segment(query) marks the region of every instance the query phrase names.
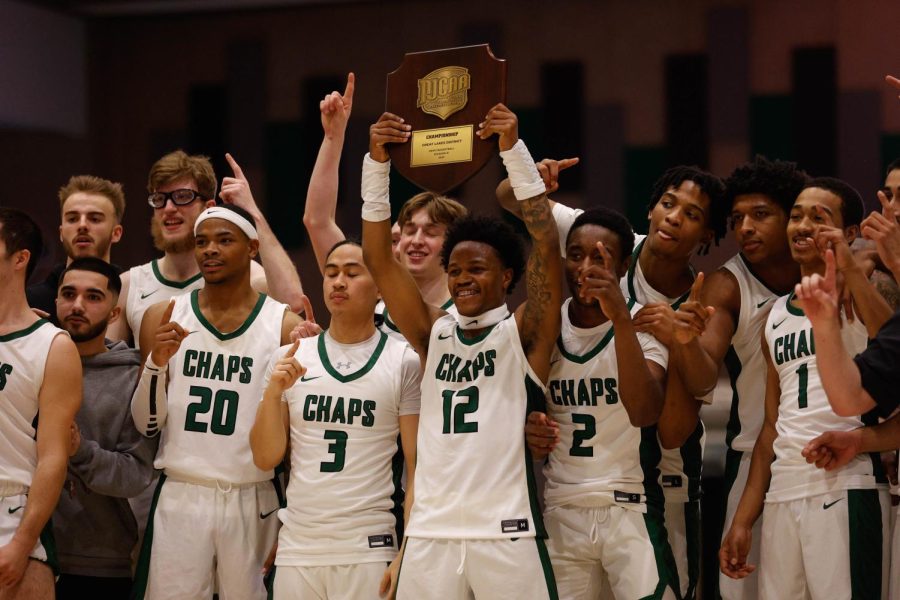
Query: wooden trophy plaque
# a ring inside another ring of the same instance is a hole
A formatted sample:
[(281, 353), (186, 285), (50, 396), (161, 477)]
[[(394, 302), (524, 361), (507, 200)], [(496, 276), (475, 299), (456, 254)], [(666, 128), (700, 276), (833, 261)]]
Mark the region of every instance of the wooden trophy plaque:
[(393, 165), (404, 177), (423, 189), (442, 194), (457, 187), (480, 170), (498, 150), (496, 136), (482, 140), (475, 135), (479, 125), (493, 105), (506, 102), (507, 64), (505, 60), (495, 58), (487, 44), (406, 54), (401, 65), (387, 76), (386, 110), (401, 117), (412, 127), (408, 143), (386, 145)]

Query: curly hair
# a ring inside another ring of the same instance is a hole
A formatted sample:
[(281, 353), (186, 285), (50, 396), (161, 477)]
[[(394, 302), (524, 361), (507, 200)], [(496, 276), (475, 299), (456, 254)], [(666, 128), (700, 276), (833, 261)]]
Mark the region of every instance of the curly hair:
[[(809, 179), (805, 171), (799, 169), (796, 163), (782, 160), (770, 160), (764, 156), (758, 154), (753, 160), (737, 166), (725, 182), (726, 190), (725, 205), (732, 208), (737, 195), (760, 194), (767, 197), (780, 207), (785, 213), (789, 213), (798, 195), (804, 188)], [(727, 222), (727, 214), (722, 216)]]
[(574, 231), (585, 225), (595, 225), (605, 228), (618, 236), (621, 256), (623, 260), (631, 255), (634, 247), (634, 234), (626, 217), (617, 211), (601, 205), (590, 209), (584, 212), (577, 217), (570, 228), (566, 238), (566, 247)]
[(446, 272), (452, 250), (461, 242), (470, 241), (486, 244), (496, 251), (504, 267), (512, 269), (513, 273), (512, 279), (506, 293), (511, 293), (525, 270), (525, 254), (523, 240), (510, 225), (498, 219), (470, 214), (459, 219), (449, 226), (441, 251), (441, 262)]
[(709, 198), (709, 212), (706, 225), (713, 231), (716, 244), (726, 233), (726, 221), (727, 207), (724, 201), (725, 191), (725, 186), (721, 178), (696, 166), (690, 166), (680, 165), (669, 169), (655, 182), (651, 194), (648, 210), (652, 210), (666, 191), (672, 188), (677, 188), (685, 181), (691, 181), (697, 184), (700, 188)]

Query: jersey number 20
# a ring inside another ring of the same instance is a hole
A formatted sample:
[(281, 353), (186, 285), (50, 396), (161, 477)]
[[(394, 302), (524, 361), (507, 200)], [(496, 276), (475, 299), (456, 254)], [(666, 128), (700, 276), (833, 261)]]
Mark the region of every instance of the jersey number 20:
[[(201, 386), (190, 386), (189, 395), (201, 399), (188, 405), (185, 422), (185, 430), (190, 431), (204, 433), (208, 430), (215, 434), (228, 436), (234, 433), (239, 397), (237, 392), (223, 389), (217, 390), (214, 396), (212, 389)], [(212, 417), (209, 423), (199, 421), (197, 416), (209, 413), (212, 407)]]

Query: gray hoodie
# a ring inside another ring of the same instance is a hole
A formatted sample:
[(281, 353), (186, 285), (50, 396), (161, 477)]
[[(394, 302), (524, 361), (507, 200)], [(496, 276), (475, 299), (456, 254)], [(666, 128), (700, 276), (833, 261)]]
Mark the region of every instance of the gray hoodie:
[(140, 353), (123, 343), (106, 340), (107, 352), (82, 359), (84, 378), (83, 403), (75, 419), (81, 434), (81, 443), (75, 454), (70, 458), (66, 481), (52, 521), (61, 573), (99, 577), (131, 577), (131, 554), (137, 539), (137, 526), (127, 498), (137, 495), (149, 485), (153, 474), (152, 463), (156, 453), (157, 439), (143, 438), (134, 426), (130, 412), (130, 402), (141, 368)]

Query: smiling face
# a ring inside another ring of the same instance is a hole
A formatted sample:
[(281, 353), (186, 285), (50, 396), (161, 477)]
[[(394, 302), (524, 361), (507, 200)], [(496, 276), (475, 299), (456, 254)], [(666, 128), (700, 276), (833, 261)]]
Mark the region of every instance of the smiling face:
[(117, 294), (110, 290), (108, 278), (99, 273), (83, 270), (72, 270), (65, 273), (61, 281), (56, 301), (57, 317), (62, 327), (69, 333), (72, 340), (78, 343), (92, 340), (104, 334), (110, 321), (118, 315), (120, 308), (116, 307)]
[(735, 197), (732, 208), (731, 221), (736, 241), (741, 252), (751, 264), (757, 264), (774, 257), (786, 256), (789, 251), (786, 229), (788, 218), (783, 209), (766, 195), (760, 194), (743, 194)]
[(450, 254), (447, 269), (449, 291), (459, 314), (466, 316), (475, 316), (502, 305), (505, 301), (506, 292), (513, 278), (513, 270), (504, 266), (497, 251), (491, 246), (482, 242), (464, 241), (457, 244)]
[(814, 242), (815, 236), (821, 226), (830, 226), (843, 229), (842, 204), (841, 198), (829, 191), (821, 188), (810, 187), (803, 190), (798, 197), (791, 210), (786, 230), (792, 258), (800, 265), (814, 265), (824, 263)]
[(84, 192), (74, 192), (62, 204), (62, 222), (59, 228), (60, 239), (68, 257), (72, 259), (83, 257), (97, 257), (108, 261), (111, 244), (119, 241), (122, 234), (122, 227), (116, 220), (114, 205), (111, 200), (100, 194)]
[(415, 278), (431, 280), (442, 276), (443, 270), (440, 261), (440, 254), (446, 232), (446, 225), (432, 221), (427, 210), (423, 208), (413, 213), (409, 220), (402, 225), (396, 251), (401, 262)]
[(326, 306), (332, 315), (349, 314), (370, 318), (380, 297), (375, 281), (363, 262), (362, 248), (354, 244), (343, 244), (332, 251), (327, 257), (323, 272), (323, 294)]
[(650, 222), (646, 245), (655, 254), (677, 258), (689, 257), (701, 243), (707, 243), (712, 240), (713, 232), (708, 228), (710, 203), (709, 197), (694, 181), (685, 180), (677, 187), (670, 187), (660, 198), (650, 211), (648, 218)]
[[(162, 252), (180, 253), (189, 251), (194, 248), (194, 236), (193, 231), (195, 222), (200, 213), (207, 207), (208, 202), (199, 197), (189, 204), (178, 206), (171, 199), (167, 200), (164, 208), (154, 209), (151, 219), (151, 232), (155, 247)], [(190, 189), (198, 192), (198, 186), (192, 178), (183, 178), (161, 186), (155, 191), (164, 192), (169, 192), (179, 189)]]
[(224, 283), (242, 277), (249, 277), (250, 260), (257, 255), (259, 241), (249, 239), (245, 233), (235, 224), (220, 218), (208, 218), (201, 223), (196, 233), (194, 255), (206, 285)]

